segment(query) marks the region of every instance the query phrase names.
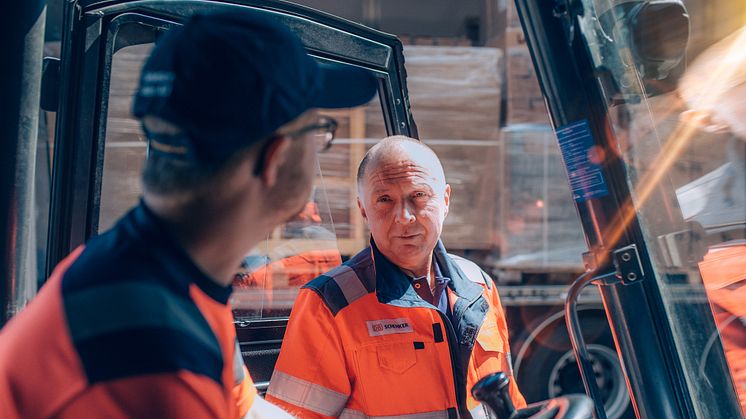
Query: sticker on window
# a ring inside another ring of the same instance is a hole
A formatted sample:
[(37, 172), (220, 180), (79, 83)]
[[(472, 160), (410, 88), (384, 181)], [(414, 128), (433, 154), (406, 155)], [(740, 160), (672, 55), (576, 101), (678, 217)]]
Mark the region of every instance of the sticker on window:
[(587, 120), (582, 120), (557, 128), (556, 133), (564, 163), (568, 172), (570, 186), (574, 200), (580, 202), (593, 198), (597, 198), (608, 195), (609, 191), (603, 175), (601, 164), (604, 158), (602, 149), (594, 144), (592, 134)]

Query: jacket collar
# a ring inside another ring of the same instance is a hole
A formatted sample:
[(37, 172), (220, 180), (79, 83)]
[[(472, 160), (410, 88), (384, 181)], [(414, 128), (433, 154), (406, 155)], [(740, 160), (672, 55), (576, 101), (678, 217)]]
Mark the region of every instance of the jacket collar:
[[(448, 254), (442, 242), (439, 239), (434, 250), (434, 258), (444, 276), (453, 279), (450, 283), (453, 291), (457, 296), (470, 302), (474, 301), (482, 295), (483, 289), (482, 287), (467, 277), (454, 261)], [(482, 278), (478, 278), (480, 281)]]
[(221, 286), (198, 267), (185, 250), (173, 237), (168, 230), (164, 221), (157, 216), (141, 199), (139, 205), (134, 208), (121, 220), (119, 225), (135, 237), (139, 238), (143, 242), (149, 244), (148, 252), (161, 264), (169, 278), (161, 278), (165, 281), (169, 281), (179, 286), (188, 288), (191, 283), (195, 284), (206, 294), (222, 304), (227, 304), (232, 291), (232, 285)]
[[(431, 305), (420, 298), (412, 286), (410, 279), (401, 269), (386, 258), (380, 251), (371, 237), (370, 244), (370, 252), (374, 262), (376, 293), (379, 302), (392, 305), (405, 307), (424, 306), (430, 307)], [(448, 254), (442, 243), (439, 239), (433, 252), (433, 261), (443, 276), (451, 279), (448, 286), (457, 296), (471, 302), (476, 300), (482, 293), (482, 287), (468, 279)]]

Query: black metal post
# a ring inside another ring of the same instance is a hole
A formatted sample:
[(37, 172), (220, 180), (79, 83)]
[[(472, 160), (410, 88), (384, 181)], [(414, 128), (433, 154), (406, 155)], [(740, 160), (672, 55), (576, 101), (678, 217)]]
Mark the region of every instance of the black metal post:
[(34, 218), (34, 174), (39, 112), (40, 87), (45, 21), (45, 0), (25, 0), (10, 2), (0, 15), (0, 49), (3, 53), (3, 62), (0, 68), (0, 305), (0, 327), (4, 324), (34, 296), (36, 291), (36, 259)]

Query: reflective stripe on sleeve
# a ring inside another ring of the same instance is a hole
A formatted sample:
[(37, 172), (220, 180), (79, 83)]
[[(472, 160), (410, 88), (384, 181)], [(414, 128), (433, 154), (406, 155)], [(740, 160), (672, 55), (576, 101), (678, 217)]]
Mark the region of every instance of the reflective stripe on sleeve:
[(488, 412), (486, 407), (481, 404), (470, 410), (470, 413), (473, 419), (490, 419), (490, 416)]
[(348, 303), (351, 303), (368, 294), (367, 290), (355, 272), (349, 266), (342, 265), (336, 270), (329, 273), (330, 275), (340, 288)]
[(357, 410), (349, 409), (344, 409), (338, 419), (393, 419), (397, 418), (412, 419), (449, 419), (449, 414), (447, 410), (426, 412), (423, 413), (407, 414), (391, 416), (369, 416)]
[(304, 409), (310, 410), (316, 413), (329, 416), (338, 416), (346, 404), (349, 396), (308, 381), (301, 379), (279, 371), (275, 370), (271, 379), (267, 394), (281, 400)]

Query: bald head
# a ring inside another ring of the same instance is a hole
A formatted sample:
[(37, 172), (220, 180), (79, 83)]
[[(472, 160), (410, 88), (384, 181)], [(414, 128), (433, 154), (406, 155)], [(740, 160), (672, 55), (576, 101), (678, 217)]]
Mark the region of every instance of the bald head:
[(433, 251), (440, 237), (449, 206), (451, 188), (446, 183), (442, 165), (433, 151), (421, 142), (404, 136), (395, 136), (383, 139), (368, 151), (360, 165), (358, 172), (358, 205), (361, 215), (366, 222), (377, 247), (388, 260), (414, 276), (429, 275)]
[(366, 176), (375, 170), (378, 166), (387, 165), (405, 164), (411, 162), (427, 170), (430, 174), (434, 183), (433, 187), (444, 188), (446, 184), (444, 172), (441, 162), (433, 150), (421, 141), (401, 135), (397, 135), (384, 138), (373, 146), (365, 155), (359, 165), (357, 173), (357, 179), (358, 193), (360, 194), (365, 184)]

